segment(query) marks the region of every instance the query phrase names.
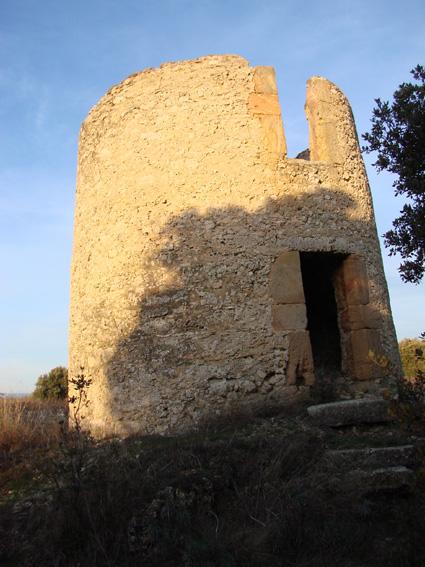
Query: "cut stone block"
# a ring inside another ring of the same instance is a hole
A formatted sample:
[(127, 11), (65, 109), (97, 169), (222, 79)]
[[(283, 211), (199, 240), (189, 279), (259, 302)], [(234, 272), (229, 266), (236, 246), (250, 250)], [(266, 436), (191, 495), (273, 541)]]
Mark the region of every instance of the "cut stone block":
[(352, 373), (357, 380), (371, 380), (385, 375), (386, 371), (387, 361), (383, 354), (381, 343), (378, 331), (371, 329), (362, 329), (353, 331), (349, 335), (349, 339), (352, 358)]
[(369, 305), (348, 305), (341, 313), (341, 325), (344, 330), (349, 331), (365, 329), (379, 329), (381, 322), (381, 316), (379, 312), (375, 310)]
[(355, 490), (356, 492), (363, 493), (388, 491), (392, 491), (409, 488), (413, 486), (415, 479), (415, 473), (409, 468), (402, 466), (379, 468), (372, 470), (356, 470), (350, 472), (342, 478), (338, 478), (330, 482), (336, 490), (340, 491)]
[(371, 469), (400, 466), (407, 466), (413, 464), (415, 459), (415, 447), (412, 445), (404, 445), (402, 446), (354, 449), (336, 450), (327, 451), (324, 456), (324, 461), (333, 467), (337, 467), (339, 471), (345, 470), (362, 469)]
[(393, 420), (389, 414), (389, 404), (386, 400), (378, 399), (363, 399), (361, 400), (349, 400), (316, 405), (308, 407), (307, 411), (310, 417), (319, 424), (334, 427), (367, 423), (380, 423)]
[(275, 71), (273, 67), (269, 66), (260, 66), (255, 68), (254, 77), (254, 84), (256, 93), (268, 94), (272, 94), (277, 95), (277, 88), (276, 84)]
[[(334, 162), (343, 164), (347, 162), (347, 157), (352, 156), (354, 147), (351, 140), (357, 138), (354, 124), (352, 120), (352, 114), (347, 100), (337, 88), (322, 77), (311, 77), (307, 83), (306, 103), (305, 107), (309, 127), (309, 146), (311, 150), (311, 161), (317, 161)], [(335, 114), (336, 107), (341, 114)], [(344, 123), (344, 129), (340, 128)]]
[(307, 326), (307, 317), (305, 304), (287, 304), (283, 305), (272, 305), (272, 327), (274, 331), (299, 330), (305, 330)]
[(270, 277), (270, 293), (275, 303), (283, 304), (290, 303), (300, 304), (305, 303), (305, 299), (301, 272), (299, 251), (288, 251), (281, 254), (272, 265)]
[(296, 332), (293, 332), (288, 335), (288, 355), (287, 378), (287, 385), (297, 385), (301, 384), (312, 385), (314, 382), (314, 366), (310, 339), (308, 331), (300, 331)]
[(363, 260), (358, 254), (350, 254), (344, 261), (342, 267), (342, 275), (344, 288), (345, 298), (347, 305), (366, 305), (369, 301), (368, 281), (366, 268)]
[(311, 153), (311, 159), (314, 161), (337, 162), (341, 162), (343, 158), (340, 151), (340, 144), (335, 116), (333, 110), (335, 103), (333, 92), (322, 78), (318, 77), (312, 77), (307, 83), (307, 89), (306, 112), (309, 125), (309, 145)]
[(263, 130), (265, 147), (271, 152), (278, 154), (281, 156), (286, 155), (286, 143), (284, 135), (282, 121), (279, 115), (261, 115), (260, 118), (262, 130)]
[(279, 102), (278, 98), (276, 94), (270, 94), (250, 93), (248, 101), (248, 105), (249, 111), (253, 114), (259, 115), (263, 114), (268, 115), (280, 115), (281, 114)]

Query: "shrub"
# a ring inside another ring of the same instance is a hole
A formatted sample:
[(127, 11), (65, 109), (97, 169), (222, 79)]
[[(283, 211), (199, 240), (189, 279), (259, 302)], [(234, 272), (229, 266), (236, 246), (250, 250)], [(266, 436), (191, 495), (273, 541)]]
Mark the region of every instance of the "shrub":
[(417, 377), (419, 372), (425, 373), (425, 342), (420, 339), (412, 339), (408, 338), (403, 340), (399, 343), (400, 354), (402, 363), (404, 376), (409, 379)]
[(62, 367), (55, 367), (47, 374), (40, 375), (37, 381), (35, 389), (32, 396), (37, 399), (49, 400), (58, 399), (66, 399), (68, 390), (67, 382), (68, 378), (68, 372), (66, 368)]
[(394, 414), (400, 420), (401, 424), (410, 430), (415, 429), (422, 432), (425, 432), (425, 359), (424, 355), (425, 349), (425, 342), (422, 334), (421, 339), (406, 339), (400, 342), (400, 350), (404, 374), (404, 378), (399, 382), (399, 399), (394, 405)]

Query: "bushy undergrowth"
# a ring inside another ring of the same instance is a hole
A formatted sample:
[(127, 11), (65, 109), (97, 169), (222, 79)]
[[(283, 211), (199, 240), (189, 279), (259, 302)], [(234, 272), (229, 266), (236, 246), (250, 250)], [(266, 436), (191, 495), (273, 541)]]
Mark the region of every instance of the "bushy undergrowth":
[(402, 364), (404, 376), (407, 378), (415, 378), (419, 372), (425, 373), (425, 343), (424, 339), (417, 338), (419, 339), (403, 339), (399, 344), (400, 355)]
[(404, 379), (399, 382), (399, 395), (398, 399), (392, 402), (391, 413), (398, 421), (403, 428), (409, 431), (417, 433), (421, 435), (425, 435), (425, 376), (417, 376), (409, 380)]
[(335, 493), (329, 489), (327, 473), (319, 466), (325, 442), (321, 432), (306, 428), (297, 419), (289, 420), (283, 429), (275, 428), (276, 420), (269, 418), (258, 427), (240, 423), (234, 427), (211, 426), (200, 432), (176, 438), (147, 437), (97, 443), (80, 430), (65, 434), (60, 445), (36, 465), (38, 477), (44, 480), (32, 497), (4, 503), (0, 517), (1, 565), (86, 566), (212, 567), (219, 566), (358, 567), (362, 566), (411, 567), (425, 565), (422, 542), (425, 525), (423, 488), (414, 496), (362, 498), (356, 493)]
[(425, 337), (423, 333), (420, 339), (406, 339), (400, 342), (400, 350), (404, 373), (404, 377), (400, 381), (398, 387), (399, 398), (393, 405), (393, 412), (403, 427), (425, 435)]
[(19, 459), (27, 455), (27, 451), (50, 448), (57, 445), (61, 436), (62, 425), (66, 418), (66, 407), (63, 401), (44, 401), (27, 398), (12, 398), (2, 397), (0, 401), (0, 466), (5, 466), (5, 462), (15, 458)]

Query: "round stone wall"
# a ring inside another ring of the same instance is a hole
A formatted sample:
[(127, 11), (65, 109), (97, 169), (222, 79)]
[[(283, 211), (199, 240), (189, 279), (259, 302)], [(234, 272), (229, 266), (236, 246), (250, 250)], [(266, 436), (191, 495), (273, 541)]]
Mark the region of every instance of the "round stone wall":
[[(378, 337), (379, 353), (389, 363), (385, 376), (397, 375), (398, 356), (373, 214), (370, 194), (348, 103), (338, 89), (322, 78), (310, 80), (307, 101), (312, 161), (287, 159), (274, 73), (271, 67), (250, 67), (245, 59), (235, 56), (212, 56), (193, 61), (168, 64), (137, 73), (111, 89), (91, 111), (81, 129), (80, 139), (71, 290), (70, 376), (82, 372), (93, 381), (89, 389), (85, 423), (100, 434), (173, 431), (190, 427), (208, 415), (233, 411), (235, 407), (282, 404), (308, 392), (315, 379), (306, 317), (290, 322), (284, 317), (302, 308), (277, 307), (273, 287), (292, 287), (288, 274), (277, 281), (272, 278), (285, 251), (317, 250), (359, 255), (363, 257), (369, 308), (380, 316), (374, 324), (374, 338), (364, 339), (366, 347)], [(364, 391), (384, 382), (382, 374), (367, 370), (352, 381)], [(346, 339), (352, 347), (354, 328), (349, 327)]]

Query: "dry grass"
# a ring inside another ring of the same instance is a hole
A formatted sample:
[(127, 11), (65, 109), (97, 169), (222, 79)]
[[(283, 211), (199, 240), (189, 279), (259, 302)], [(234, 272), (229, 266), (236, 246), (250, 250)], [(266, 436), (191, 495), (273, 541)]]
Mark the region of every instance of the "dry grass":
[(422, 567), (425, 563), (422, 541), (424, 531), (425, 505), (423, 483), (411, 494), (360, 497), (355, 491), (341, 494), (330, 492), (320, 464), (322, 455), (329, 443), (327, 436), (340, 437), (340, 433), (323, 433), (297, 418), (276, 417), (246, 421), (246, 416), (236, 415), (233, 427), (228, 423), (212, 423), (203, 430), (176, 437), (144, 437), (96, 442), (81, 432), (70, 432), (55, 449), (39, 452), (43, 458), (32, 462), (30, 484), (37, 475), (38, 482), (18, 488), (0, 509), (0, 565), (70, 567), (129, 567), (136, 565), (163, 567), (349, 567)]
[(57, 445), (62, 433), (62, 425), (66, 417), (66, 410), (64, 402), (41, 401), (28, 398), (0, 398), (0, 469), (16, 459), (20, 458), (30, 450), (47, 449)]
[[(338, 567), (417, 567), (425, 566), (425, 552), (422, 542), (425, 525), (425, 476), (413, 492), (362, 496), (354, 490), (334, 493), (328, 486), (329, 470), (321, 468), (323, 452), (329, 448), (350, 442), (359, 433), (323, 431), (311, 426), (300, 407), (299, 414), (260, 417), (238, 412), (231, 419), (211, 421), (198, 430), (175, 437), (137, 436), (124, 440), (113, 439), (97, 442), (78, 428), (67, 432), (57, 423), (64, 406), (24, 400), (0, 400), (0, 443), (5, 467), (0, 463), (0, 565), (36, 567), (131, 567), (135, 565), (162, 567)], [(392, 443), (400, 433), (400, 444), (406, 444), (406, 432), (395, 427), (390, 431)], [(386, 430), (378, 433), (387, 439)]]

